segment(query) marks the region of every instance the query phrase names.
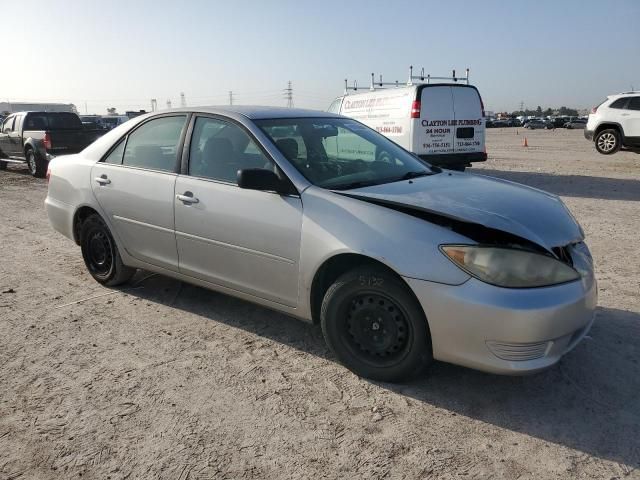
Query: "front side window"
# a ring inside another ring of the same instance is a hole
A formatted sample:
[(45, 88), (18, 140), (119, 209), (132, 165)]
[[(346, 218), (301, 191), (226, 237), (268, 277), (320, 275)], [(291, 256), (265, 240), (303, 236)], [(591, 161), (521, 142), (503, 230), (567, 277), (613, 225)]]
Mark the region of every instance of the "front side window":
[(328, 112), (333, 113), (339, 113), (341, 104), (342, 102), (342, 98), (338, 98), (332, 102), (328, 110)]
[(274, 165), (262, 152), (248, 134), (237, 125), (214, 118), (197, 117), (190, 146), (189, 165), (189, 175), (237, 184), (237, 174), (240, 169), (275, 169)]
[(627, 107), (627, 109), (632, 110), (640, 110), (640, 96), (635, 96), (637, 97), (631, 97), (629, 103)]
[(13, 131), (13, 126), (15, 117), (11, 116), (4, 120), (4, 121), (2, 125), (2, 133), (9, 133)]
[(119, 165), (122, 164), (123, 155), (125, 144), (125, 138), (119, 142), (119, 143), (109, 154), (108, 156), (103, 159), (104, 163), (113, 164)]
[(257, 120), (256, 123), (274, 143), (283, 155), (312, 183), (323, 188), (336, 189), (347, 189), (392, 182), (439, 172), (380, 134), (354, 120), (326, 118), (299, 118), (289, 119)]
[(173, 116), (154, 119), (145, 123), (128, 136), (122, 165), (163, 171), (174, 171), (177, 163), (179, 142), (185, 124), (186, 116)]

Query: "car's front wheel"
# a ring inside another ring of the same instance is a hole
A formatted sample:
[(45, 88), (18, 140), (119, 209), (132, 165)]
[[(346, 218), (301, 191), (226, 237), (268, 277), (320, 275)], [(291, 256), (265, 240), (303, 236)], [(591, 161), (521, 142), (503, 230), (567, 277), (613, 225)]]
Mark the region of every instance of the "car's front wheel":
[(619, 131), (612, 129), (605, 129), (600, 132), (596, 135), (595, 142), (596, 150), (600, 153), (606, 155), (612, 154), (618, 151), (621, 145)]
[(125, 266), (122, 261), (116, 244), (107, 226), (99, 215), (93, 214), (86, 218), (82, 225), (80, 235), (82, 255), (86, 266), (93, 278), (100, 283), (109, 286), (113, 286), (121, 284), (129, 280), (135, 272), (135, 269)]
[(321, 306), (321, 325), (325, 339), (329, 347), (340, 361), (356, 374), (375, 380), (391, 382), (400, 381), (413, 377), (424, 371), (432, 361), (431, 339), (427, 321), (421, 307), (406, 285), (397, 277), (379, 268), (360, 268), (345, 273), (334, 282), (326, 292)]

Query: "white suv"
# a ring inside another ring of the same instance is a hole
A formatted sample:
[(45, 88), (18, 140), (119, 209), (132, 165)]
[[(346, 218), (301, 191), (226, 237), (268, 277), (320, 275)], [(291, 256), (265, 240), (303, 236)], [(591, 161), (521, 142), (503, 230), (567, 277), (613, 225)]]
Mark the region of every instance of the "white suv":
[(594, 141), (597, 151), (606, 155), (616, 153), (622, 146), (633, 149), (640, 149), (640, 92), (637, 91), (608, 96), (607, 100), (592, 109), (584, 133), (586, 139)]

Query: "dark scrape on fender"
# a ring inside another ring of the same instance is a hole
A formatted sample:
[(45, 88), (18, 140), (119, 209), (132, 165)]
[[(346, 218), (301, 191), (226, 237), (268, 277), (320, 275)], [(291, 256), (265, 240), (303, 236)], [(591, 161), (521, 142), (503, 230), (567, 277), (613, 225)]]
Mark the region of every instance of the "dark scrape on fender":
[(449, 229), (474, 241), (480, 244), (495, 245), (517, 245), (521, 247), (547, 254), (551, 253), (555, 257), (555, 253), (525, 238), (500, 230), (443, 213), (419, 207), (411, 206), (387, 200), (374, 199), (344, 192), (334, 191), (335, 193), (365, 202), (391, 209), (426, 221)]

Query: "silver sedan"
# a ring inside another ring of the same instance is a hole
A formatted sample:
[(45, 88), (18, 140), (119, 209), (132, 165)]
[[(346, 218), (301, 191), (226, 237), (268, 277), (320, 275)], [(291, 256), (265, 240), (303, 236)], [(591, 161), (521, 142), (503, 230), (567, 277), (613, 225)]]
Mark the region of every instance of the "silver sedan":
[(56, 158), (49, 165), (46, 208), (52, 226), (78, 244), (89, 272), (99, 282), (110, 287), (127, 281), (137, 269), (144, 269), (249, 300), (321, 326), (327, 343), (337, 358), (358, 375), (385, 381), (398, 381), (420, 374), (435, 359), (495, 373), (516, 374), (537, 371), (555, 363), (584, 337), (591, 325), (597, 297), (591, 257), (582, 230), (558, 196), (506, 181), (434, 168), (378, 133), (352, 119), (316, 111), (255, 107), (223, 107), (175, 110), (141, 116), (114, 129), (78, 155)]

